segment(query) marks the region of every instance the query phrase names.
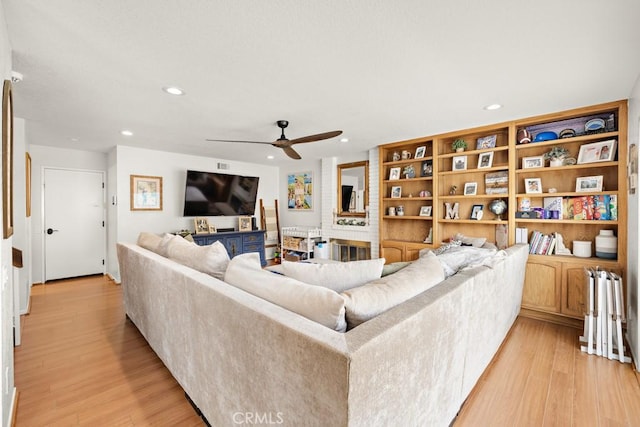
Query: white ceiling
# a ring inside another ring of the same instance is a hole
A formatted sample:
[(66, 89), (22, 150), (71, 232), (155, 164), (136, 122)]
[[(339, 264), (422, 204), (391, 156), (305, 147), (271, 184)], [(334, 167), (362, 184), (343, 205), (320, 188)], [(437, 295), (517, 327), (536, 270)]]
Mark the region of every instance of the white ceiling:
[[(280, 135), (275, 120), (290, 120), (287, 137), (292, 138), (339, 129), (351, 140), (340, 144), (339, 138), (294, 146), (305, 160), (363, 151), (378, 144), (592, 104), (627, 98), (640, 74), (640, 0), (506, 0), (502, 1), (368, 0), (163, 0), (2, 0), (13, 54), (13, 69), (24, 75), (23, 81), (14, 85), (14, 114), (26, 120), (29, 143), (106, 152), (117, 144), (279, 165), (295, 162), (273, 146), (209, 142), (205, 138), (273, 141)], [(186, 90), (186, 96), (168, 96), (160, 88), (173, 84)], [(505, 105), (498, 111), (485, 111), (482, 107), (493, 102)], [(119, 134), (123, 128), (135, 132), (131, 138)]]

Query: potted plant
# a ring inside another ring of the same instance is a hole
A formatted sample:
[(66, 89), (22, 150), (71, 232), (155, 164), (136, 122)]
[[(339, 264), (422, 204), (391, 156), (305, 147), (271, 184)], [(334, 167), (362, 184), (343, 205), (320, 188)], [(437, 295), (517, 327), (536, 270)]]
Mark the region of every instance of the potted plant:
[(562, 147), (555, 146), (548, 152), (544, 154), (544, 159), (550, 161), (550, 166), (553, 167), (562, 166), (564, 159), (569, 156), (569, 152), (566, 148)]
[(467, 148), (467, 143), (463, 140), (465, 139), (457, 138), (452, 144), (452, 150), (457, 151), (455, 152), (460, 152)]

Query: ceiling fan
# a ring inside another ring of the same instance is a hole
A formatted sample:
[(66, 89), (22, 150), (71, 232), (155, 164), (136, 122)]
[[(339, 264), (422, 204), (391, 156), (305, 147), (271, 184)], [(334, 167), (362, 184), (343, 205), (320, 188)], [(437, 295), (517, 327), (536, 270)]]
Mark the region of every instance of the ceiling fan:
[(269, 144), (275, 147), (282, 148), (289, 157), (293, 159), (301, 159), (301, 157), (291, 146), (295, 144), (314, 142), (335, 137), (343, 133), (341, 130), (327, 132), (289, 140), (284, 133), (284, 129), (288, 127), (289, 122), (286, 120), (278, 120), (276, 123), (281, 130), (281, 136), (276, 141), (270, 142), (255, 141), (235, 140), (213, 139), (207, 139), (207, 141), (224, 142), (252, 143), (261, 144)]

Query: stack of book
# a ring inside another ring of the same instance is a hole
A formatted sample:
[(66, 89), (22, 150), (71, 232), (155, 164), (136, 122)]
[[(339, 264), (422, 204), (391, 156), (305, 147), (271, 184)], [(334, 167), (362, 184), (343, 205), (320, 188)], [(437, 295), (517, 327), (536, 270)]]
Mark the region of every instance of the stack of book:
[(529, 252), (530, 254), (545, 255), (551, 255), (555, 253), (557, 238), (557, 233), (548, 234), (544, 234), (539, 231), (534, 231), (531, 236), (530, 248)]

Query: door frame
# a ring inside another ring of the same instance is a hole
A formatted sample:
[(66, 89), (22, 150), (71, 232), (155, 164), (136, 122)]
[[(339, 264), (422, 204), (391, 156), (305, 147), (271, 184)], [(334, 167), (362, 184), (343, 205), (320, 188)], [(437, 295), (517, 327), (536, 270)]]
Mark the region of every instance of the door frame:
[(46, 170), (56, 170), (78, 172), (82, 172), (97, 173), (101, 175), (103, 184), (102, 192), (103, 212), (103, 216), (104, 226), (102, 231), (103, 241), (102, 255), (104, 261), (102, 271), (102, 275), (106, 274), (107, 236), (107, 228), (108, 224), (107, 217), (107, 208), (106, 197), (107, 191), (106, 172), (101, 170), (75, 168), (48, 166), (41, 166), (41, 180), (40, 184), (41, 190), (41, 221), (40, 228), (42, 233), (41, 246), (42, 255), (41, 260), (42, 281), (46, 286), (46, 259), (47, 255), (46, 250), (46, 235), (45, 226), (46, 222), (45, 189)]

